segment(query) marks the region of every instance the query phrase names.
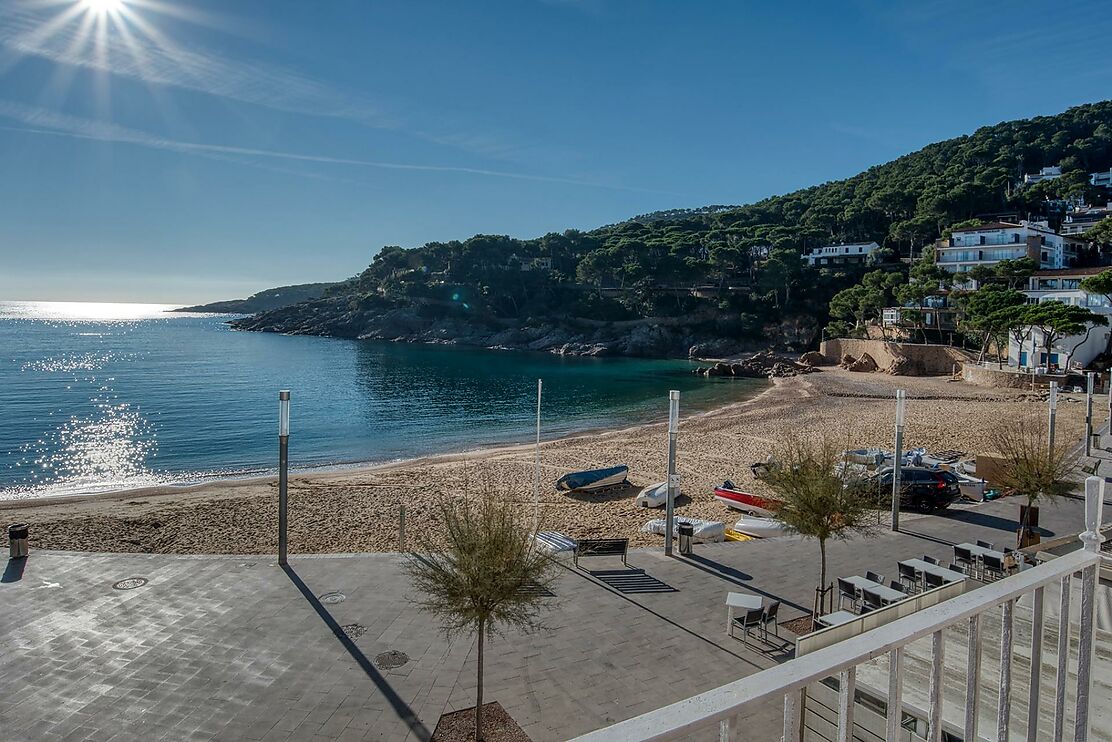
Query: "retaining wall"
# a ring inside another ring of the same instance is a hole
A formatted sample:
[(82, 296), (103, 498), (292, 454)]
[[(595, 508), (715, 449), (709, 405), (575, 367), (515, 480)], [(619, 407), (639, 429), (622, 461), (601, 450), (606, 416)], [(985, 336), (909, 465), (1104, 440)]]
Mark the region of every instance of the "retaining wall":
[[(952, 375), (955, 365), (960, 371), (973, 357), (965, 351), (951, 346), (885, 342), (881, 340), (872, 340), (840, 338), (822, 342), (820, 351), (829, 364), (837, 364), (843, 356), (848, 354), (856, 359), (867, 353), (874, 358), (880, 370), (907, 376), (925, 376)], [(898, 363), (900, 368), (894, 368)]]

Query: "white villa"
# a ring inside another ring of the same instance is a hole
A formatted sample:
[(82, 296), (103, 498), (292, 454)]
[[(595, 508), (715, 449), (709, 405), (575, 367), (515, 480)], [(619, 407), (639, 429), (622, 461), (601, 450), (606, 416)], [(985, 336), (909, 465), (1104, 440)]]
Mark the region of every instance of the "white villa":
[[(1033, 364), (1036, 369), (1064, 368), (1067, 361), (1075, 369), (1085, 368), (1099, 355), (1107, 349), (1112, 328), (1104, 326), (1096, 326), (1086, 334), (1060, 338), (1053, 343), (1049, 355), (1045, 352), (1044, 339), (1038, 330), (1033, 328), (1021, 346), (1014, 337), (1009, 340), (1008, 364), (1019, 368), (1030, 369)], [(1112, 322), (1112, 307), (1105, 296), (1088, 294), (1079, 288), (1080, 281), (1088, 276), (1109, 270), (1109, 266), (1037, 271), (1030, 279), (1025, 293), (1031, 303), (1054, 301), (1088, 308), (1093, 312), (1108, 315)]]
[(1031, 184), (1046, 180), (1051, 180), (1059, 178), (1062, 176), (1061, 168), (1057, 166), (1043, 167), (1037, 174), (1024, 174), (1024, 184)]
[(858, 243), (834, 245), (813, 248), (809, 251), (802, 253), (801, 257), (810, 266), (816, 266), (840, 264), (854, 264), (865, 263), (873, 252), (880, 247), (875, 241), (866, 243)]
[[(1074, 239), (1067, 239), (1051, 230), (1046, 222), (1035, 222), (1023, 220), (1018, 223), (996, 222), (974, 227), (954, 229), (949, 239), (940, 241), (935, 245), (935, 260), (938, 265), (951, 273), (963, 273), (978, 265), (990, 265), (1006, 260), (1012, 260), (1027, 257), (1037, 262), (1041, 269), (1060, 269), (1069, 267), (1076, 258), (1079, 242)], [(967, 283), (976, 288), (975, 282), (958, 279), (960, 283)]]
[(1108, 188), (1112, 189), (1112, 167), (1106, 172), (1090, 173), (1090, 182), (1092, 186)]
[(1112, 201), (1101, 207), (1097, 206), (1077, 208), (1067, 213), (1060, 228), (1062, 236), (1074, 236), (1083, 234), (1112, 213)]

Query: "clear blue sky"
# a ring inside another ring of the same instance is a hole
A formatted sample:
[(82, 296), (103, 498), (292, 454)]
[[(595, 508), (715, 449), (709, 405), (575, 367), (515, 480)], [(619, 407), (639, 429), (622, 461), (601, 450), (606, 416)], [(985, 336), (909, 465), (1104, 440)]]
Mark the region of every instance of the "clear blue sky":
[(648, 0), (445, 0), (0, 0), (0, 299), (120, 300), (183, 303), (236, 297), (278, 284), (343, 278), (360, 271), (383, 244), (410, 246), (485, 232), (528, 237), (571, 227), (587, 229), (657, 209), (748, 201), (851, 174), (927, 144), (1000, 121), (1051, 113), (1108, 96), (1112, 88), (1112, 15), (1102, 3), (949, 2), (655, 2)]

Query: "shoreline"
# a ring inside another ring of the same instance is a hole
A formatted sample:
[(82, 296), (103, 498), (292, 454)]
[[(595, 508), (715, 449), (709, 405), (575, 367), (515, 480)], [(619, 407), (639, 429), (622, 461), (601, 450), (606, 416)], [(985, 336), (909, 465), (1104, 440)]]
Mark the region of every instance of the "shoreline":
[[(0, 500), (0, 511), (49, 505), (74, 504), (90, 501), (116, 500), (137, 497), (161, 497), (202, 493), (205, 489), (246, 487), (277, 484), (277, 472), (273, 473), (226, 477), (216, 476), (196, 482), (149, 485), (73, 494), (41, 495)], [(324, 465), (302, 469), (290, 468), (289, 480), (309, 481), (334, 479), (340, 477), (366, 475), (402, 467), (450, 463), (533, 450), (535, 443), (495, 442), (468, 449), (403, 458), (383, 462), (365, 461)], [(575, 442), (596, 436), (636, 431), (667, 423), (663, 422), (639, 422), (614, 426), (593, 426), (541, 440), (542, 450), (546, 445), (563, 442)], [(710, 415), (753, 402), (775, 390), (778, 379), (772, 379), (757, 394), (725, 404), (714, 404), (705, 409), (697, 409), (684, 416), (681, 409), (681, 421)]]
[[(439, 499), (485, 490), (519, 505), (524, 514), (538, 507), (543, 528), (578, 538), (629, 538), (631, 548), (660, 544), (660, 537), (641, 532), (642, 526), (663, 513), (635, 506), (634, 497), (640, 488), (664, 480), (667, 467), (665, 420), (590, 432), (580, 432), (541, 442), (542, 489), (535, 502), (533, 443), (485, 447), (343, 470), (291, 474), (289, 490), (290, 554), (394, 552), (439, 538)], [(971, 454), (991, 452), (992, 431), (1002, 424), (1041, 424), (1046, 404), (1022, 390), (987, 389), (936, 377), (895, 377), (827, 368), (816, 374), (778, 379), (754, 396), (681, 417), (677, 462), (682, 484), (675, 514), (732, 523), (740, 516), (713, 498), (712, 488), (728, 478), (744, 489), (761, 489), (748, 468), (793, 436), (814, 440), (825, 436), (841, 448), (892, 447), (894, 390), (906, 388), (909, 399), (905, 446), (931, 450), (956, 449)], [(38, 498), (0, 502), (10, 520), (30, 523), (32, 548), (106, 552), (213, 554), (276, 554), (277, 488), (274, 476), (247, 480), (204, 483), (189, 487), (158, 487), (75, 497)], [(553, 482), (566, 472), (618, 464), (630, 466), (630, 486), (603, 494), (556, 492)], [(1084, 404), (1059, 405), (1058, 435), (1078, 439), (1083, 428)], [(405, 508), (407, 543), (399, 544), (399, 514)]]

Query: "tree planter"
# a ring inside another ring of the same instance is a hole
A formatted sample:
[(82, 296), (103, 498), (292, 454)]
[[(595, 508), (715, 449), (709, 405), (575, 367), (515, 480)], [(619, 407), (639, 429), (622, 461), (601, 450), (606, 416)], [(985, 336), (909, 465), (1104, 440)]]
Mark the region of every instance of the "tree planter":
[(1025, 505), (1020, 505), (1020, 523), (1025, 525), (1029, 528), (1038, 528), (1039, 524), (1039, 516), (1040, 508), (1036, 505), (1031, 506)]
[(1017, 546), (1022, 549), (1041, 542), (1041, 537), (1038, 532), (1039, 520), (1039, 506), (1020, 505), (1020, 518), (1019, 516), (1020, 527), (1017, 531)]
[[(531, 740), (497, 701), (483, 705), (483, 742), (531, 742)], [(431, 742), (475, 742), (475, 709), (473, 707), (442, 715), (431, 737)]]

